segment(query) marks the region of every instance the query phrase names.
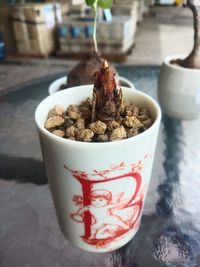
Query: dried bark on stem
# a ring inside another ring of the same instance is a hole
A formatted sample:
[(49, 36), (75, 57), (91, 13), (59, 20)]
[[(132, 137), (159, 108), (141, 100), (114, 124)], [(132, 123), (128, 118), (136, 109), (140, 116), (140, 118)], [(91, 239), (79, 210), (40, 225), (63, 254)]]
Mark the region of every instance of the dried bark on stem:
[(196, 69), (200, 69), (200, 0), (187, 0), (187, 5), (191, 10), (193, 14), (194, 40), (194, 45), (192, 50), (189, 56), (182, 60), (180, 59), (171, 61), (172, 64), (177, 64), (183, 67), (188, 68)]
[(122, 92), (121, 87), (117, 84), (115, 74), (113, 70), (109, 65), (107, 61), (103, 61), (101, 68), (95, 74), (95, 81), (93, 90), (92, 113), (92, 123), (96, 120), (107, 121), (112, 120), (116, 120), (119, 116), (120, 111), (122, 104)]

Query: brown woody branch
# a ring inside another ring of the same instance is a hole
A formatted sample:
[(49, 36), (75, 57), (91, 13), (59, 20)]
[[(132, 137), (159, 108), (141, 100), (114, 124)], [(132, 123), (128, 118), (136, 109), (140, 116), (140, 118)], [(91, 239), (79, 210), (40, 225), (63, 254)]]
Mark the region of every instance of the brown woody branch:
[(110, 67), (107, 61), (103, 61), (101, 68), (95, 74), (95, 81), (93, 91), (92, 114), (92, 122), (98, 120), (104, 121), (115, 120), (118, 118), (120, 110), (122, 103), (122, 92), (121, 87), (117, 84), (115, 75), (114, 71)]

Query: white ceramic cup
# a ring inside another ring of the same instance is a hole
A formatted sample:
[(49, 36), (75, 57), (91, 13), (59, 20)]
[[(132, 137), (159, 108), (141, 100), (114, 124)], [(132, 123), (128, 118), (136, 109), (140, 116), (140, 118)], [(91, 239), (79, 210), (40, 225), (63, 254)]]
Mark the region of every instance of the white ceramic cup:
[(44, 128), (44, 124), (48, 114), (49, 110), (53, 108), (56, 104), (60, 104), (66, 107), (72, 104), (78, 104), (87, 98), (92, 96), (93, 85), (86, 85), (63, 90), (44, 99), (36, 109), (35, 118), (39, 134), (43, 156), (45, 162), (47, 175), (51, 190), (59, 223), (63, 234), (75, 245), (87, 251), (100, 252), (105, 252), (114, 250), (126, 244), (136, 233), (139, 227), (144, 202), (147, 190), (149, 184), (157, 137), (161, 118), (161, 112), (158, 104), (149, 96), (139, 91), (128, 88), (122, 88), (124, 99), (135, 103), (140, 106), (148, 108), (151, 113), (154, 122), (152, 126), (144, 132), (137, 136), (119, 141), (100, 143), (89, 143), (63, 139), (51, 133)]
[(158, 86), (158, 95), (159, 101), (164, 113), (171, 117), (184, 120), (190, 120), (197, 119), (200, 115), (200, 69), (192, 69), (184, 68), (174, 64), (170, 64), (171, 60), (184, 59), (187, 55), (173, 55), (165, 58), (161, 68)]

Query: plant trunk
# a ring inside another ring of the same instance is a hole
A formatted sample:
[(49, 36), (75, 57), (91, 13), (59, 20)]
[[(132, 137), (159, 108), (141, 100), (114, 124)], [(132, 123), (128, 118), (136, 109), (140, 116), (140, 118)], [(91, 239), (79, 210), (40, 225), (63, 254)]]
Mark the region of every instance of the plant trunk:
[(193, 18), (194, 36), (194, 45), (192, 50), (188, 57), (182, 60), (180, 59), (173, 61), (170, 63), (174, 63), (186, 68), (199, 69), (200, 69), (200, 0), (188, 0), (187, 3), (187, 5), (191, 10), (193, 14)]
[(101, 68), (96, 72), (93, 92), (92, 111), (92, 122), (99, 120), (103, 121), (116, 120), (118, 119), (119, 115), (122, 105), (122, 92), (121, 87), (117, 84), (115, 74), (113, 70), (109, 65), (107, 61), (103, 61)]

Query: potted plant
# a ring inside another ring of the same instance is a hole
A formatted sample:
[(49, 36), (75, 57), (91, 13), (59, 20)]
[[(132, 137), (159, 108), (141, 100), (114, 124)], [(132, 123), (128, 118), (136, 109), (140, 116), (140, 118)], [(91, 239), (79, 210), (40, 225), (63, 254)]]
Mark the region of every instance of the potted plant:
[(166, 57), (162, 65), (161, 69), (158, 87), (158, 95), (161, 106), (166, 114), (172, 117), (185, 120), (197, 119), (200, 114), (200, 0), (187, 0), (187, 5), (191, 10), (193, 14), (194, 36), (194, 43), (193, 48), (191, 52), (188, 56), (182, 55), (173, 55)]
[[(49, 94), (53, 94), (61, 89), (63, 89), (80, 85), (91, 84), (93, 83), (93, 76), (94, 74), (101, 65), (104, 60), (100, 55), (96, 36), (97, 28), (97, 23), (98, 15), (97, 8), (107, 9), (111, 8), (112, 4), (112, 0), (85, 0), (85, 3), (89, 6), (93, 7), (94, 11), (94, 16), (93, 37), (94, 51), (87, 56), (89, 57), (85, 60), (80, 61), (73, 69), (69, 72), (67, 77), (65, 76), (58, 79), (51, 83), (48, 90)], [(127, 87), (133, 88), (134, 90), (134, 86), (131, 81), (123, 77), (119, 76), (118, 78), (121, 85)], [(84, 74), (81, 77), (80, 73)], [(116, 69), (115, 72), (117, 73)]]
[[(96, 74), (94, 85), (84, 85), (63, 90), (44, 99), (36, 109), (35, 118), (37, 126), (49, 183), (60, 227), (65, 237), (75, 245), (85, 250), (95, 252), (108, 252), (116, 249), (124, 245), (133, 238), (139, 228), (142, 214), (142, 210), (150, 179), (157, 137), (161, 118), (161, 112), (158, 104), (149, 96), (139, 91), (120, 87), (116, 82), (115, 75), (108, 63), (104, 63)], [(135, 131), (137, 127), (138, 135), (128, 135), (131, 129)], [(148, 128), (145, 122), (148, 116), (151, 122)], [(142, 124), (138, 123), (140, 118)]]

